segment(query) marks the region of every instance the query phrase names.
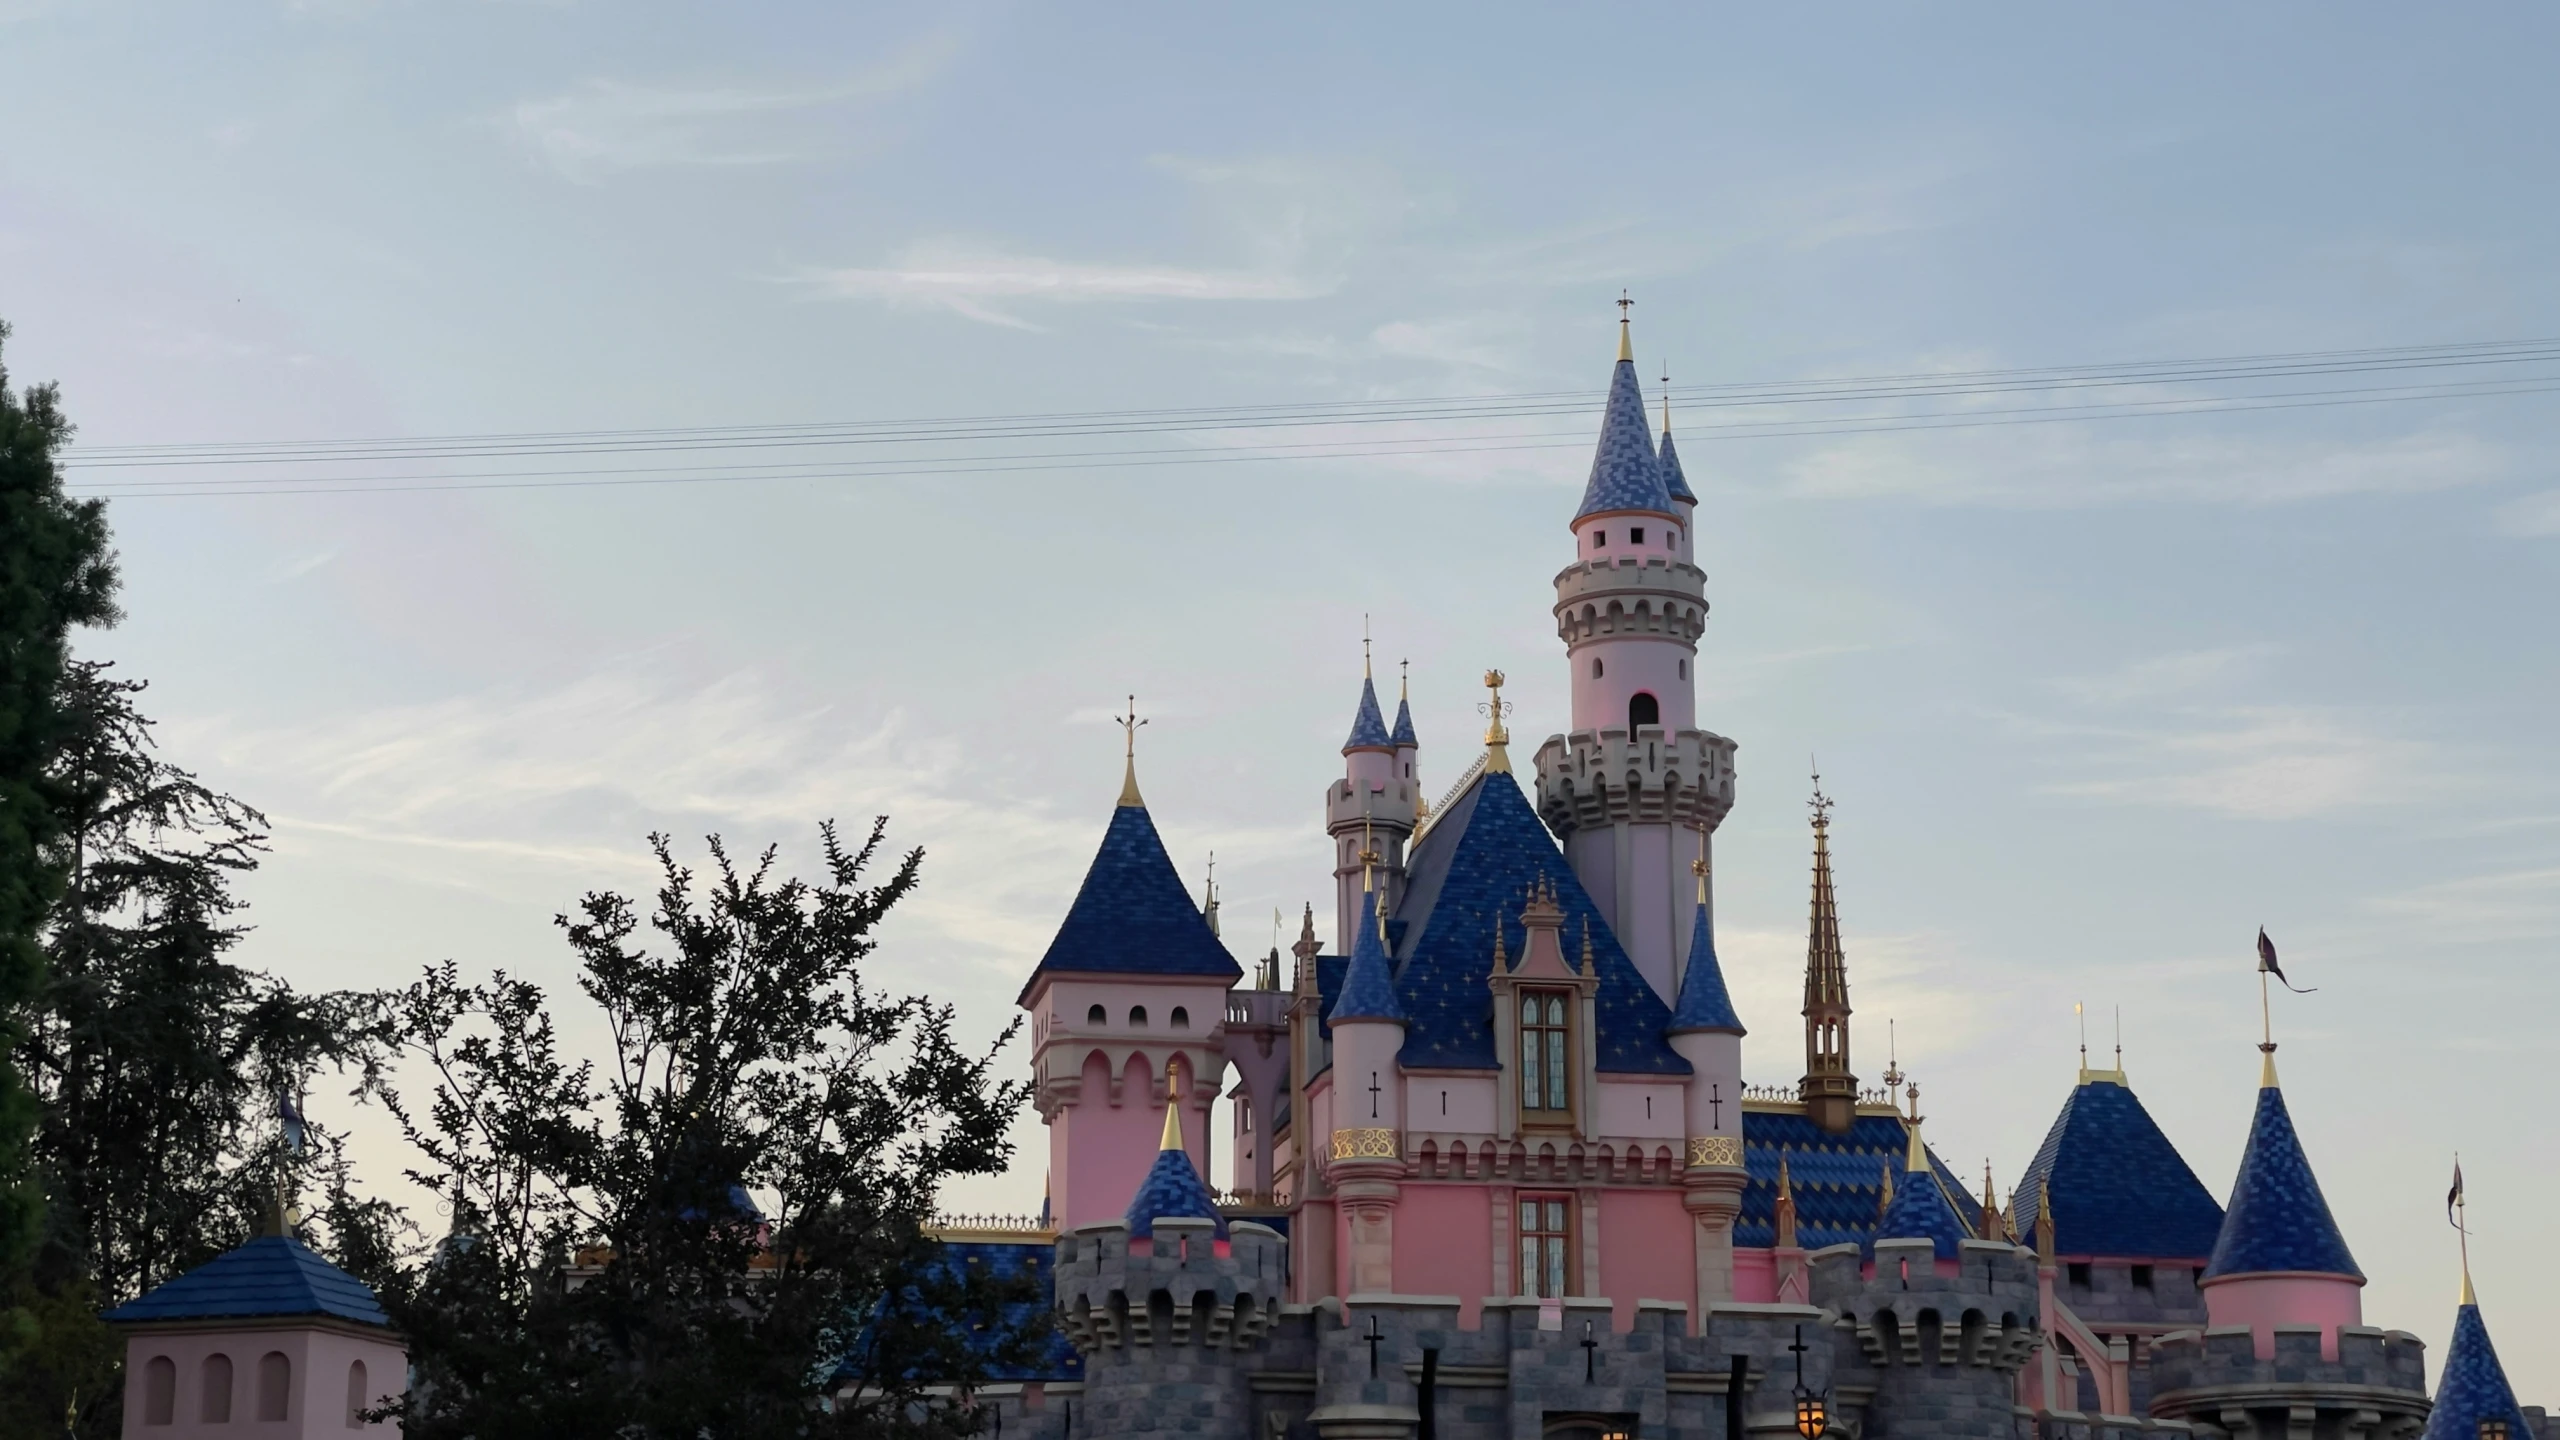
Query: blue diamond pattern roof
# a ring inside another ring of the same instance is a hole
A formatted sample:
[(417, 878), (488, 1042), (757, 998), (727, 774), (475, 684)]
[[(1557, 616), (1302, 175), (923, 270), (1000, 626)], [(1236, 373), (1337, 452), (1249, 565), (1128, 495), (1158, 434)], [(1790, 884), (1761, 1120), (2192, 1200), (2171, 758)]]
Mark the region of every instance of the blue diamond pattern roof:
[(1731, 1002), (1714, 948), (1711, 918), (1706, 903), (1696, 905), (1688, 958), (1669, 1027), (1672, 1032), (1711, 1030), (1730, 1032), (1739, 1035), (1747, 1033)]
[(1876, 1231), (1876, 1239), (1927, 1239), (1933, 1242), (1934, 1255), (1942, 1259), (1955, 1259), (1960, 1241), (1973, 1235), (1973, 1226), (1961, 1221), (1932, 1172), (1906, 1172), (1897, 1176), (1895, 1192)]
[(1418, 744), (1412, 722), (1408, 700), (1400, 697), (1399, 705), (1392, 731), (1392, 743), (1398, 748), (1417, 748)]
[(2131, 1260), (2203, 1260), (2211, 1255), (2224, 1221), (2223, 1211), (2129, 1088), (2108, 1081), (2084, 1081), (2071, 1092), (2017, 1188), (2021, 1216), (2033, 1215), (2039, 1187), (2049, 1184), (2057, 1254)]
[[(1054, 1309), (1053, 1249), (1049, 1240), (1015, 1241), (946, 1241), (936, 1244), (936, 1253), (926, 1264), (928, 1282), (958, 1280), (972, 1272), (1001, 1280), (1029, 1274), (1036, 1282), (1036, 1297), (1004, 1304), (1001, 1311), (1008, 1328), (1034, 1323)], [(1063, 1332), (1054, 1326), (1033, 1347), (1034, 1353), (1023, 1363), (998, 1363), (993, 1357), (1000, 1335), (954, 1325), (955, 1336), (986, 1363), (986, 1379), (999, 1382), (1080, 1380), (1083, 1376), (1081, 1358)], [(912, 1312), (924, 1310), (923, 1297), (911, 1289), (903, 1302)], [(853, 1352), (858, 1354), (872, 1343), (868, 1325), (857, 1336)], [(856, 1370), (849, 1361), (839, 1366), (839, 1378), (851, 1380)]]
[(1155, 1221), (1167, 1218), (1209, 1219), (1216, 1222), (1214, 1233), (1219, 1239), (1228, 1236), (1228, 1223), (1218, 1211), (1213, 1198), (1184, 1149), (1172, 1146), (1161, 1150), (1133, 1197), (1125, 1214), (1131, 1237), (1151, 1237)]
[[(1735, 1246), (1767, 1248), (1774, 1245), (1776, 1183), (1782, 1152), (1786, 1159), (1797, 1213), (1798, 1244), (1807, 1251), (1851, 1242), (1870, 1250), (1883, 1213), (1882, 1180), (1888, 1167), (1896, 1177), (1897, 1194), (1906, 1185), (1907, 1131), (1896, 1115), (1858, 1114), (1847, 1133), (1831, 1136), (1799, 1110), (1744, 1110), (1746, 1186), (1734, 1233)], [(1979, 1233), (1980, 1207), (1940, 1158), (1928, 1152), (1944, 1198), (1969, 1233)]]
[(1395, 989), (1409, 1023), (1399, 1061), (1406, 1067), (1497, 1069), (1488, 978), (1492, 970), (1495, 926), (1502, 926), (1504, 950), (1516, 965), (1527, 944), (1519, 913), (1532, 880), (1548, 880), (1563, 912), (1566, 960), (1578, 965), (1581, 940), (1587, 925), (1598, 973), (1596, 1069), (1606, 1072), (1686, 1075), (1691, 1069), (1664, 1039), (1670, 1011), (1634, 967), (1530, 806), (1511, 773), (1479, 775), (1433, 824), (1409, 857), (1407, 889), (1394, 915), (1406, 926), (1394, 957)]
[(2446, 1352), (2432, 1409), (2420, 1440), (2477, 1440), (2483, 1420), (2504, 1420), (2511, 1440), (2528, 1440), (2533, 1435), (2495, 1351), (2476, 1303), (2459, 1305), (2450, 1343)]
[(1632, 361), (1620, 360), (1615, 366), (1595, 457), (1581, 505), (1574, 518), (1615, 511), (1638, 511), (1679, 518), (1663, 479)]
[(1370, 748), (1386, 749), (1392, 747), (1394, 742), (1383, 718), (1372, 679), (1364, 677), (1359, 704), (1350, 734), (1343, 747), (1344, 752)]
[(1370, 1020), (1402, 1023), (1407, 1019), (1398, 1001), (1377, 919), (1375, 893), (1364, 891), (1361, 902), (1361, 919), (1341, 991), (1327, 1013), (1328, 1029), (1348, 1021)]
[(1675, 501), (1696, 502), (1697, 497), (1686, 481), (1670, 431), (1667, 425), (1662, 434), (1658, 459), (1667, 493)]
[(292, 1237), (265, 1236), (230, 1251), (105, 1314), (108, 1323), (307, 1317), (324, 1317), (388, 1328), (391, 1322), (368, 1287)]
[(1098, 852), (1056, 936), (1017, 1001), (1025, 1002), (1041, 974), (1055, 972), (1175, 975), (1241, 979), (1241, 969), (1207, 925), (1170, 862), (1146, 808), (1124, 804), (1115, 809)]
[(2304, 1272), (2362, 1277), (2336, 1224), (2297, 1137), (2279, 1086), (2265, 1085), (2259, 1090), (2252, 1128), (2226, 1214), (2203, 1278), (2209, 1280), (2228, 1275), (2282, 1272)]

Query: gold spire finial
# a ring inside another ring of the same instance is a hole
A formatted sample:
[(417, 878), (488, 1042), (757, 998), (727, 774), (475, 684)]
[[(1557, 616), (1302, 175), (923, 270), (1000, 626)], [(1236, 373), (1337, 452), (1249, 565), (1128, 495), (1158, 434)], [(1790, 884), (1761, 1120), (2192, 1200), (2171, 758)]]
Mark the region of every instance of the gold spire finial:
[(1134, 694), (1128, 697), (1129, 710), (1127, 716), (1115, 721), (1124, 728), (1124, 785), (1117, 804), (1122, 807), (1143, 807), (1144, 803), (1139, 791), (1134, 772), (1134, 731), (1148, 722), (1137, 716), (1134, 705)]
[(2049, 1265), (2055, 1257), (2055, 1231), (2050, 1200), (2050, 1178), (2049, 1174), (2039, 1181), (2037, 1218), (2035, 1224), (2036, 1248), (2040, 1261)]
[(1179, 1116), (1179, 1096), (1169, 1096), (1159, 1149), (1164, 1151), (1181, 1150), (1186, 1148)]
[(1498, 669), (1485, 671), (1483, 683), (1490, 693), (1490, 699), (1478, 706), (1480, 713), (1487, 715), (1489, 722), (1484, 739), (1487, 753), (1484, 769), (1489, 773), (1509, 773), (1511, 769), (1507, 755), (1508, 732), (1503, 719), (1512, 707), (1501, 698), (1501, 688), (1506, 681), (1504, 673)]
[(1587, 917), (1583, 921), (1581, 936), (1581, 973), (1586, 976), (1596, 976), (1596, 965), (1589, 921)]
[(1696, 827), (1698, 835), (1698, 857), (1691, 862), (1691, 868), (1696, 879), (1696, 904), (1705, 906), (1709, 897), (1707, 885), (1709, 872), (1708, 849), (1708, 831), (1702, 820)]
[(1907, 1118), (1906, 1170), (1911, 1173), (1927, 1173), (1932, 1170), (1921, 1135), (1922, 1117), (1918, 1111), (1918, 1087), (1915, 1083), (1909, 1087), (1907, 1093), (1911, 1102), (1911, 1112)]
[(1623, 288), (1620, 300), (1616, 302), (1621, 310), (1621, 333), (1618, 360), (1624, 362), (1632, 362), (1631, 332), (1629, 312), (1632, 302)]
[(1990, 1160), (1986, 1156), (1984, 1169), (1985, 1185), (1982, 1201), (1982, 1218), (1979, 1237), (1988, 1240), (1999, 1240), (2002, 1226), (1999, 1202)]

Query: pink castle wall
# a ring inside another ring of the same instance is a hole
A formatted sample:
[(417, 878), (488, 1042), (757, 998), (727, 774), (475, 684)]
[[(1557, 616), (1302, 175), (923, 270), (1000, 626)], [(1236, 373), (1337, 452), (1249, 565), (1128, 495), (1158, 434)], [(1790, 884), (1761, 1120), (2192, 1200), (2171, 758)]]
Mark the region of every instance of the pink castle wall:
[(1480, 1322), (1482, 1301), (1492, 1290), (1490, 1190), (1480, 1185), (1406, 1185), (1402, 1189), (1396, 1221), (1395, 1289), (1402, 1294), (1456, 1295), (1461, 1301), (1460, 1326), (1474, 1329)]
[(2361, 1282), (2343, 1277), (2302, 1274), (2276, 1274), (2234, 1277), (2205, 1282), (2203, 1293), (2211, 1326), (2250, 1326), (2257, 1355), (2261, 1360), (2273, 1360), (2275, 1325), (2320, 1325), (2321, 1345), (2324, 1360), (2338, 1358), (2338, 1327), (2361, 1325)]
[(1734, 1299), (1748, 1303), (1776, 1303), (1777, 1287), (1775, 1255), (1772, 1250), (1737, 1248), (1734, 1253)]
[[(1122, 1101), (1117, 1107), (1109, 1104), (1109, 1063), (1098, 1050), (1084, 1059), (1080, 1103), (1061, 1110), (1050, 1125), (1052, 1206), (1056, 1221), (1063, 1229), (1121, 1218), (1160, 1148), (1164, 1109), (1152, 1102), (1153, 1075), (1145, 1055), (1130, 1055), (1122, 1074)], [(1183, 1120), (1185, 1147), (1202, 1174), (1207, 1174), (1207, 1111), (1186, 1096)]]
[(1603, 1191), (1600, 1195), (1600, 1280), (1603, 1293), (1612, 1301), (1612, 1326), (1621, 1333), (1632, 1329), (1638, 1299), (1677, 1301), (1696, 1309), (1696, 1257), (1691, 1222), (1676, 1191), (1629, 1192)]
[[(303, 1440), (307, 1437), (396, 1436), (399, 1427), (384, 1421), (353, 1429), (347, 1423), (351, 1363), (362, 1361), (366, 1367), (366, 1409), (406, 1391), (406, 1356), (389, 1338), (360, 1337), (334, 1329), (287, 1325), (270, 1328), (239, 1328), (137, 1332), (128, 1337), (123, 1435), (129, 1440)], [(284, 1420), (259, 1419), (261, 1363), (269, 1352), (282, 1353), (289, 1367)], [(204, 1421), (205, 1361), (217, 1353), (231, 1361), (231, 1402), (228, 1422)], [(165, 1356), (175, 1365), (175, 1385), (170, 1424), (151, 1424), (147, 1408), (150, 1361)]]

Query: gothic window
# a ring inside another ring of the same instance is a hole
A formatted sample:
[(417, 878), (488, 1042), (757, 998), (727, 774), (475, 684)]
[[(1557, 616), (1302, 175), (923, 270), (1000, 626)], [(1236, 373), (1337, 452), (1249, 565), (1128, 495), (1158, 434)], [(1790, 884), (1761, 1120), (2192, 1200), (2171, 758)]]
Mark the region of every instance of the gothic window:
[(1562, 1196), (1521, 1196), (1518, 1201), (1518, 1235), (1520, 1250), (1518, 1290), (1523, 1296), (1560, 1297), (1567, 1293), (1568, 1220), (1570, 1201)]
[(1639, 692), (1629, 701), (1629, 722), (1631, 731), (1639, 727), (1660, 725), (1659, 705), (1655, 697), (1647, 692)]
[(1106, 1026), (1108, 1022), (1106, 1008), (1100, 1004), (1095, 1004), (1089, 1007), (1087, 1018), (1087, 1023), (1094, 1026)]
[(1560, 992), (1525, 991), (1520, 996), (1520, 1061), (1521, 1107), (1524, 1112), (1544, 1112), (1531, 1118), (1559, 1118), (1568, 1108), (1567, 998)]

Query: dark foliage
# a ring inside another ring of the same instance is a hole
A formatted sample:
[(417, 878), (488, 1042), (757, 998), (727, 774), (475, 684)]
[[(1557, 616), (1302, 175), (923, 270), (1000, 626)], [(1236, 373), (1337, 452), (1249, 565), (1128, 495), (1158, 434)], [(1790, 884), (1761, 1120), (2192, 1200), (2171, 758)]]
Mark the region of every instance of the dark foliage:
[(885, 882), (866, 883), (886, 822), (853, 850), (823, 827), (823, 880), (776, 879), (772, 850), (742, 871), (714, 838), (707, 886), (652, 837), (663, 878), (644, 945), (638, 907), (619, 894), (591, 893), (562, 925), (611, 1041), (603, 1066), (566, 1061), (541, 991), (510, 976), (465, 986), (451, 966), (432, 971), (400, 999), (405, 1035), (437, 1076), (424, 1108), (398, 1111), (424, 1162), (413, 1178), (447, 1199), (453, 1230), (419, 1269), (374, 1276), (410, 1341), (418, 1380), (403, 1420), (412, 1439), (595, 1436), (637, 1437), (938, 1436), (970, 1433), (972, 1415), (928, 1385), (966, 1385), (988, 1365), (1024, 1359), (1037, 1335), (1006, 1321), (1003, 1306), (1026, 1298), (1021, 1284), (937, 1264), (937, 1244), (922, 1234), (944, 1180), (1000, 1170), (1010, 1153), (1005, 1131), (1026, 1087), (990, 1079), (994, 1054), (961, 1050), (947, 1005), (877, 991), (861, 977), (881, 917), (915, 886), (922, 852), (910, 853)]

